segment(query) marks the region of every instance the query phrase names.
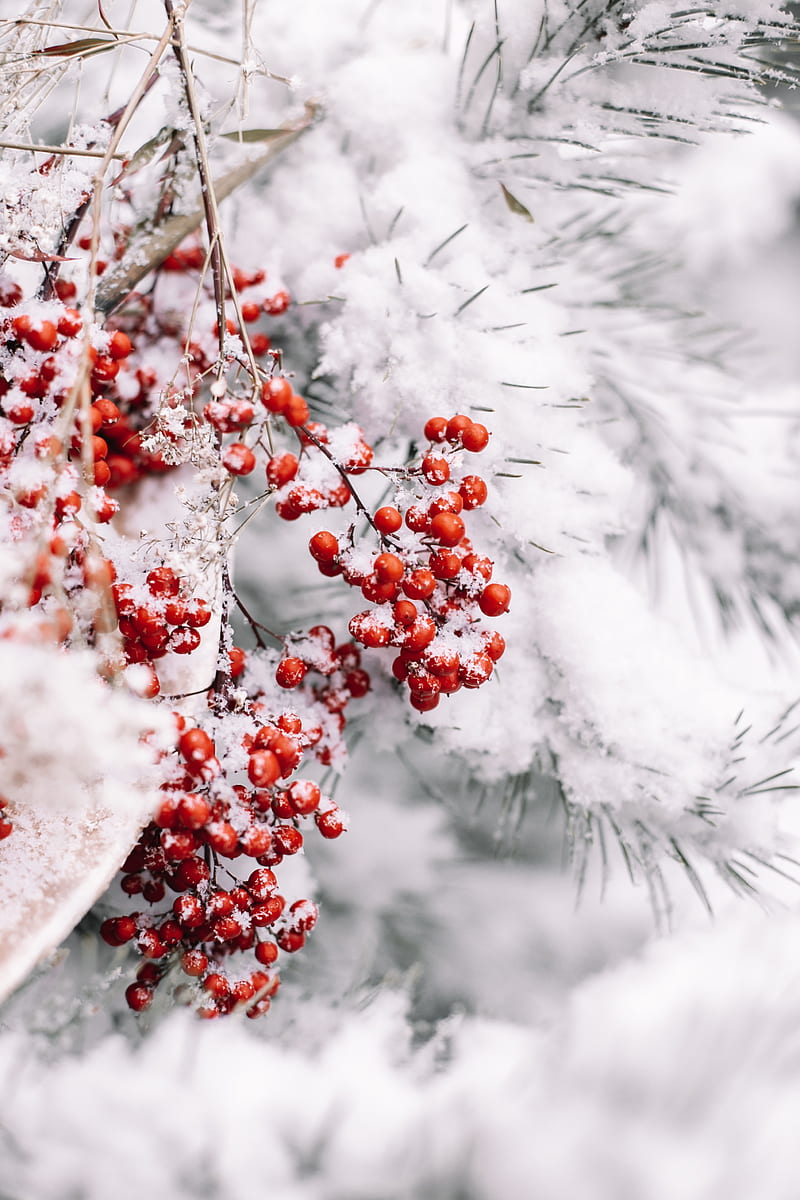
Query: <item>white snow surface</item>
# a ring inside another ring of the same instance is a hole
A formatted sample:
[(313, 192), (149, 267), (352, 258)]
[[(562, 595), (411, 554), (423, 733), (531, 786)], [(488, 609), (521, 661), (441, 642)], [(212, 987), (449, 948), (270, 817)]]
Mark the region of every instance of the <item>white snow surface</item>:
[[(250, 75), (246, 114), (234, 67), (197, 55), (207, 110), (225, 128), (276, 125), (309, 97), (323, 102), (323, 120), (223, 210), (235, 262), (260, 264), (297, 300), (279, 327), (293, 381), (332, 423), (356, 422), (383, 464), (402, 454), (428, 416), (466, 412), (492, 429), (489, 448), (473, 462), (491, 485), (487, 507), (470, 515), (470, 536), (513, 590), (511, 612), (496, 622), (509, 647), (490, 683), (411, 716), (388, 678), (388, 653), (364, 656), (374, 684), (356, 719), (352, 767), (335, 788), (353, 832), (298, 861), (298, 887), (314, 884), (321, 920), (265, 1020), (200, 1023), (157, 1006), (136, 1025), (120, 1000), (133, 960), (75, 932), (62, 961), (6, 1006), (0, 1026), (1, 1191), (35, 1200), (156, 1194), (236, 1200), (428, 1200), (563, 1200), (795, 1200), (800, 967), (796, 884), (798, 822), (795, 813), (798, 569), (797, 207), (800, 194), (797, 121), (762, 104), (742, 84), (641, 63), (673, 16), (665, 3), (635, 3), (621, 20), (569, 3), (539, 5), (518, 0), (368, 4), (363, 0), (281, 0), (253, 8), (248, 59), (292, 83)], [(119, 792), (141, 767), (133, 710), (101, 705), (77, 658), (52, 670), (53, 739), (17, 698), (45, 677), (36, 655), (0, 676), (6, 731), (35, 745), (37, 772), (20, 776), (20, 756), (0, 763), (43, 810), (70, 812), (60, 764), (77, 790), (106, 772)], [(315, 515), (283, 528), (268, 510), (242, 537), (236, 574), (268, 624), (294, 629), (324, 618), (342, 634), (361, 597), (318, 575), (304, 554), (304, 539), (347, 515)], [(687, 15), (674, 36), (710, 44), (731, 63), (758, 22), (786, 19), (766, 0), (743, 0)], [(235, 58), (242, 52), (240, 7), (194, 2), (189, 10), (192, 43)], [(135, 147), (167, 119), (187, 126), (173, 68), (129, 130)], [(127, 99), (133, 66), (126, 50), (115, 76), (85, 70), (80, 103), (95, 114)], [(0, 202), (34, 186), (37, 233), (62, 201), (40, 179), (0, 167)], [(134, 25), (160, 31), (159, 5), (138, 4)], [(571, 860), (585, 888), (580, 907), (562, 859)], [(366, 476), (363, 493), (378, 503), (386, 480)], [(115, 22), (129, 19), (120, 1), (103, 6)]]

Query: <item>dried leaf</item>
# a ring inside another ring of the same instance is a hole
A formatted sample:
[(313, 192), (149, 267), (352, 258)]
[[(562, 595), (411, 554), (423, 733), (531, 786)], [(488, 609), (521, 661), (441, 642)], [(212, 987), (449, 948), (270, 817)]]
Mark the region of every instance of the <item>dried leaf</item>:
[(9, 256), (19, 260), (38, 263), (47, 262), (60, 262), (75, 261), (74, 257), (67, 257), (55, 254), (47, 253), (37, 249), (25, 252), (18, 250), (7, 250), (6, 252)]
[(286, 135), (288, 131), (284, 128), (267, 128), (259, 129), (252, 129), (225, 133), (220, 136), (226, 140), (235, 142), (252, 143), (257, 143), (272, 140)]
[(506, 188), (504, 184), (500, 183), (504, 198), (508, 207), (511, 212), (524, 217), (528, 221), (532, 223), (534, 219), (532, 215), (528, 209)]
[(174, 138), (176, 131), (170, 126), (164, 126), (150, 139), (139, 147), (125, 162), (118, 176), (113, 182), (115, 187), (121, 179), (132, 174), (141, 169), (150, 162), (160, 147), (169, 142)]
[(33, 53), (49, 56), (76, 56), (94, 50), (114, 48), (118, 44), (116, 40), (104, 38), (84, 38), (46, 47)]

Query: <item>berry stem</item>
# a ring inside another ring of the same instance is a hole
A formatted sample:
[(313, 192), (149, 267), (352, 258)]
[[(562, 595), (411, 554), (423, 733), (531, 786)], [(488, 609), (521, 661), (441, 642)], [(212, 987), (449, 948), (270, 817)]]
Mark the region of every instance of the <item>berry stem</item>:
[(371, 513), (352, 484), (346, 471), (336, 460), (326, 445), (318, 439), (307, 426), (303, 426), (297, 431), (314, 444), (331, 463), (337, 471), (350, 492), (357, 510), (368, 522), (379, 536), (382, 537), (373, 520)]

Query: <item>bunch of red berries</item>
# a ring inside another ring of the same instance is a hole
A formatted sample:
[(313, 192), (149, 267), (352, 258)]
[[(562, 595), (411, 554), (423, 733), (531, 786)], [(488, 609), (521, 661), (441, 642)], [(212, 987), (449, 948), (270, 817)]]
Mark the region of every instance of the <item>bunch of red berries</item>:
[[(280, 687), (288, 690), (298, 688), (311, 670), (326, 679), (323, 685), (315, 684), (312, 690), (314, 698), (330, 713), (334, 715), (343, 732), (345, 721), (343, 712), (350, 700), (363, 697), (370, 690), (369, 674), (362, 669), (360, 650), (350, 641), (337, 646), (332, 630), (328, 626), (316, 625), (303, 634), (291, 636), (284, 639), (284, 652), (276, 667), (275, 680)], [(316, 755), (327, 766), (331, 761), (329, 747), (323, 747)]]
[(191, 593), (176, 572), (167, 565), (152, 569), (146, 576), (144, 590), (129, 583), (112, 583), (112, 592), (127, 663), (146, 664), (151, 668), (152, 683), (145, 693), (152, 697), (160, 692), (160, 684), (153, 663), (169, 653), (189, 655), (199, 648), (202, 639), (200, 630), (211, 622), (212, 611), (208, 601)]
[(506, 646), (501, 634), (484, 626), (482, 616), (497, 617), (509, 608), (511, 593), (505, 584), (492, 582), (492, 560), (476, 553), (466, 533), (465, 514), (486, 502), (488, 486), (480, 476), (462, 473), (463, 452), (478, 453), (489, 443), (488, 429), (460, 414), (449, 418), (432, 418), (424, 425), (428, 446), (418, 465), (412, 465), (397, 481), (397, 506), (383, 505), (370, 519), (381, 546), (376, 553), (355, 544), (353, 526), (345, 546), (331, 531), (320, 531), (311, 538), (308, 546), (323, 575), (341, 576), (375, 606), (355, 614), (349, 625), (354, 640), (369, 648), (392, 647), (399, 651), (392, 665), (394, 677), (408, 688), (411, 704), (419, 711), (431, 711), (441, 698), (464, 687), (475, 688), (487, 681)]
[[(242, 325), (229, 318), (220, 341), (220, 299), (209, 280), (191, 278), (207, 266), (203, 248), (192, 242), (176, 250), (162, 265), (157, 289), (129, 297), (107, 330), (93, 325), (65, 302), (77, 296), (76, 285), (60, 276), (52, 286), (57, 299), (26, 303), (18, 286), (0, 277), (0, 477), (10, 537), (28, 557), (22, 588), (25, 624), (0, 611), (0, 635), (94, 646), (117, 625), (119, 640), (103, 662), (108, 674), (148, 670), (138, 693), (164, 702), (156, 664), (170, 655), (191, 656), (212, 635), (213, 597), (184, 575), (182, 537), (147, 563), (114, 561), (100, 551), (97, 527), (137, 501), (136, 481), (188, 459), (210, 470), (209, 501), (221, 535), (234, 480), (262, 467), (278, 516), (287, 521), (354, 501), (379, 539), (377, 549), (356, 541), (354, 524), (343, 539), (323, 530), (312, 537), (309, 546), (321, 572), (356, 586), (371, 606), (352, 617), (349, 632), (362, 647), (394, 647), (393, 673), (422, 713), (462, 687), (475, 688), (488, 679), (506, 644), (483, 620), (507, 611), (511, 591), (492, 579), (492, 562), (475, 551), (466, 533), (466, 516), (488, 498), (484, 478), (465, 472), (465, 460), (488, 445), (489, 431), (467, 417), (433, 418), (426, 423), (427, 450), (407, 468), (393, 473), (395, 499), (369, 516), (351, 480), (374, 467), (372, 449), (355, 423), (332, 428), (311, 419), (307, 400), (296, 393), (260, 322), (281, 315), (291, 302), (287, 292), (266, 289), (264, 271), (234, 271), (229, 299)], [(279, 879), (281, 862), (301, 852), (309, 830), (334, 839), (347, 827), (344, 815), (313, 779), (295, 776), (304, 761), (338, 770), (345, 757), (346, 707), (371, 688), (357, 644), (339, 643), (325, 624), (279, 639), (281, 652), (266, 651), (257, 621), (251, 622), (261, 649), (248, 654), (230, 644), (230, 630), (223, 619), (214, 679), (205, 681), (207, 706), (195, 722), (178, 715), (175, 746), (160, 758), (162, 803), (123, 865), (122, 891), (141, 900), (142, 909), (104, 921), (101, 936), (114, 947), (133, 942), (144, 960), (125, 996), (135, 1012), (149, 1007), (157, 985), (169, 977), (180, 979), (176, 992), (209, 1018), (242, 1008), (253, 1018), (266, 1011), (279, 985), (279, 956), (299, 951), (317, 919), (317, 906), (308, 898), (287, 899)], [(166, 345), (183, 364), (168, 380), (158, 368)], [(12, 830), (0, 800), (0, 841)], [(194, 312), (194, 327), (187, 331), (178, 313)], [(125, 240), (120, 230), (112, 252), (117, 257)], [(227, 583), (225, 603), (236, 597)]]
[[(150, 1005), (156, 985), (177, 969), (196, 984), (178, 992), (205, 1017), (217, 1017), (241, 1005), (251, 1018), (266, 1012), (279, 985), (276, 964), (280, 955), (299, 951), (318, 918), (317, 904), (305, 897), (288, 904), (281, 892), (277, 872), (283, 860), (301, 851), (308, 828), (314, 826), (325, 839), (337, 838), (346, 828), (345, 816), (312, 779), (292, 777), (307, 755), (327, 765), (343, 755), (344, 704), (343, 681), (332, 705), (332, 686), (299, 690), (292, 709), (281, 708), (277, 691), (257, 685), (258, 670), (274, 672), (274, 657), (245, 654), (237, 649), (230, 658), (235, 674), (250, 684), (231, 710), (212, 690), (207, 718), (195, 726), (179, 716), (176, 750), (162, 761), (165, 777), (161, 807), (123, 866), (122, 891), (147, 901), (149, 910), (106, 919), (100, 932), (113, 947), (133, 941), (145, 960), (125, 995), (129, 1006), (138, 1012)], [(239, 858), (256, 860), (248, 875), (233, 865)], [(240, 953), (253, 951), (256, 967), (238, 965)], [(347, 658), (346, 647), (331, 648), (331, 657), (340, 663)], [(168, 890), (175, 895), (170, 907), (160, 913), (153, 909), (164, 901)], [(310, 641), (327, 640), (310, 630)]]
[[(0, 286), (0, 299), (10, 314), (0, 321), (0, 410), (4, 419), (0, 441), (0, 457), (7, 468), (16, 459), (17, 467), (5, 480), (7, 495), (24, 508), (34, 508), (51, 497), (66, 495), (53, 486), (61, 472), (54, 467), (76, 458), (85, 482), (103, 489), (112, 477), (106, 460), (110, 446), (103, 435), (120, 420), (119, 409), (105, 394), (132, 352), (131, 340), (122, 331), (85, 330), (81, 313), (57, 300), (29, 303), (24, 312), (19, 312), (22, 296), (18, 286)], [(55, 430), (62, 407), (74, 392), (82, 371), (86, 372), (92, 402), (86, 411), (74, 398), (76, 412), (69, 446), (65, 448)], [(119, 507), (101, 490), (93, 495), (94, 520), (109, 521)], [(84, 455), (84, 441), (88, 438), (88, 454)]]

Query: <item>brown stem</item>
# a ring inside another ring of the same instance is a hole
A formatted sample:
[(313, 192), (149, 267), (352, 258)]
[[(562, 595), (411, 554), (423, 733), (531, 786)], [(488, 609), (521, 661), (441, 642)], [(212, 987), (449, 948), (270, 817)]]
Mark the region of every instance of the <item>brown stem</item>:
[(283, 645), (285, 640), (253, 617), (236, 592), (234, 591), (233, 597), (237, 606), (250, 625), (258, 645), (262, 649), (267, 649), (266, 644), (261, 636), (260, 631), (262, 630), (270, 637), (281, 645)]
[(223, 370), (226, 329), (224, 271), (218, 208), (208, 158), (203, 125), (187, 51), (183, 17), (183, 6), (177, 13), (172, 0), (164, 0), (165, 8), (174, 28), (174, 37), (172, 48), (180, 69), (187, 105), (193, 126), (192, 137), (195, 148), (195, 157), (200, 182), (201, 198), (209, 240), (210, 258), (217, 315), (219, 356), (218, 374)]
[(375, 525), (372, 516), (352, 484), (344, 467), (339, 464), (325, 445), (311, 432), (307, 426), (302, 426), (297, 432), (305, 437), (314, 444), (333, 465), (349, 490), (358, 511), (368, 522), (383, 541), (383, 536)]

